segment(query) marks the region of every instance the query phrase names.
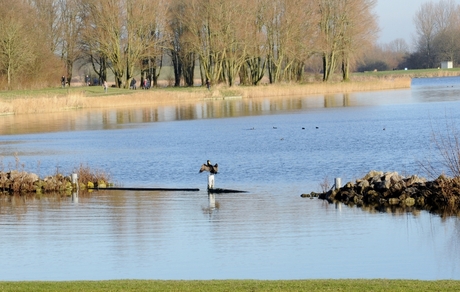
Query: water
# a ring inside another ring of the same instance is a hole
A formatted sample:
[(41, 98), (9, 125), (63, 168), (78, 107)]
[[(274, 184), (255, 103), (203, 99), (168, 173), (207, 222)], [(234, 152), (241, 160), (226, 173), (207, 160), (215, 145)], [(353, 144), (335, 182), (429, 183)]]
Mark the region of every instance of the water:
[[(274, 279), (355, 278), (460, 279), (459, 218), (445, 218), (422, 211), (406, 212), (395, 211), (381, 212), (332, 204), (316, 199), (299, 198), (301, 193), (320, 190), (320, 184), (327, 178), (341, 177), (343, 182), (361, 177), (370, 170), (395, 171), (408, 175), (421, 173), (418, 161), (435, 156), (430, 140), (433, 130), (442, 131), (447, 116), (449, 122), (458, 123), (459, 102), (455, 86), (447, 90), (431, 80), (407, 90), (310, 97), (294, 97), (283, 100), (234, 100), (207, 102), (191, 106), (116, 110), (82, 111), (47, 115), (7, 116), (0, 118), (0, 146), (3, 168), (15, 167), (16, 163), (12, 156), (16, 153), (24, 167), (43, 176), (58, 170), (68, 173), (81, 163), (111, 172), (113, 181), (124, 186), (201, 188), (200, 192), (144, 192), (102, 191), (71, 197), (0, 197), (0, 280), (149, 279)], [(207, 196), (205, 174), (198, 174), (199, 166), (208, 159), (219, 164), (220, 173), (216, 177), (216, 187), (245, 190), (249, 193)]]

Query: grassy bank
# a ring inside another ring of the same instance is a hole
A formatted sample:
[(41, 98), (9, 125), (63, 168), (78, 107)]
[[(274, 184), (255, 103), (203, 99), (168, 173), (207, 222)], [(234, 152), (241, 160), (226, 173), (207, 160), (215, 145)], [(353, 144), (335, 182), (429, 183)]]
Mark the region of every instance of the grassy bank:
[(390, 77), (376, 78), (372, 77), (353, 82), (323, 83), (293, 84), (284, 84), (253, 86), (240, 86), (228, 87), (219, 85), (212, 86), (211, 90), (201, 87), (184, 87), (176, 88), (170, 87), (156, 88), (148, 90), (133, 90), (114, 88), (109, 88), (108, 93), (104, 93), (103, 89), (98, 86), (85, 86), (66, 88), (56, 88), (28, 91), (8, 91), (0, 92), (0, 114), (46, 113), (85, 108), (99, 108), (149, 106), (183, 103), (193, 103), (199, 101), (232, 97), (251, 98), (279, 97), (297, 95), (307, 96), (322, 94), (348, 93), (352, 92), (397, 89), (410, 87), (410, 78), (406, 77), (394, 78)]
[(50, 282), (0, 282), (0, 291), (418, 291), (459, 291), (460, 287), (460, 281), (426, 281), (404, 280), (389, 280), (379, 279), (377, 280), (296, 280), (284, 281), (230, 280), (187, 281), (132, 280), (92, 281)]
[(63, 88), (59, 87), (39, 90), (28, 90), (6, 91), (0, 92), (0, 114), (46, 113), (79, 109), (149, 106), (183, 103), (194, 103), (198, 101), (235, 97), (248, 98), (281, 98), (287, 96), (308, 96), (383, 90), (410, 88), (412, 78), (423, 77), (455, 76), (460, 75), (460, 69), (439, 70), (434, 68), (425, 70), (409, 70), (354, 73), (350, 82), (330, 82), (326, 83), (320, 82), (266, 85), (252, 86), (237, 86), (229, 87), (221, 85), (213, 86), (208, 90), (203, 87), (161, 87), (148, 90), (130, 90), (111, 87), (106, 94), (101, 86), (73, 86), (69, 88)]

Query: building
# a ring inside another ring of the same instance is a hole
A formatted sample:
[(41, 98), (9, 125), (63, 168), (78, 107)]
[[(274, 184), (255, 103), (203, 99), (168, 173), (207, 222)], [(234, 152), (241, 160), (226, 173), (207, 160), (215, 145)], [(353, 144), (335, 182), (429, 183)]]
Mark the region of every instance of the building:
[(451, 61), (444, 61), (442, 62), (441, 63), (441, 69), (449, 69), (453, 68), (453, 62)]

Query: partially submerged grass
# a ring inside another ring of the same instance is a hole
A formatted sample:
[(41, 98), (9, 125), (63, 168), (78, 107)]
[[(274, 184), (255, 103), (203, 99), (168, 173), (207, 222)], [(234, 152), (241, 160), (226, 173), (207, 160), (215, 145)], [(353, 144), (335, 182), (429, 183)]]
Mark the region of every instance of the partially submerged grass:
[(0, 282), (0, 291), (117, 291), (367, 291), (459, 291), (460, 287), (460, 281), (453, 281), (449, 280), (439, 281), (397, 280), (378, 279), (372, 280), (351, 280), (282, 280), (274, 281), (252, 280), (243, 280), (175, 281), (149, 280), (123, 280), (101, 281), (73, 281), (55, 282), (35, 281), (31, 282), (27, 281), (21, 282)]

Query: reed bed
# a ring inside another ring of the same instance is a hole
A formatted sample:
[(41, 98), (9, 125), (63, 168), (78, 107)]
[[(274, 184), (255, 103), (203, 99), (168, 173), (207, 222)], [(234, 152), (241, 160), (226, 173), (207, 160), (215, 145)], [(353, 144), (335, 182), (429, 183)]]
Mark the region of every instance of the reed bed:
[(136, 106), (151, 106), (173, 104), (184, 104), (197, 102), (209, 99), (220, 99), (237, 96), (243, 98), (280, 97), (296, 95), (311, 96), (321, 94), (348, 93), (362, 91), (370, 91), (409, 88), (411, 81), (409, 77), (387, 78), (366, 77), (363, 81), (328, 83), (284, 84), (253, 86), (239, 86), (229, 87), (221, 85), (213, 86), (210, 91), (203, 87), (183, 88), (156, 88), (148, 90), (132, 90), (109, 88), (109, 93), (104, 93), (100, 87), (75, 87), (70, 90), (60, 90), (52, 89), (48, 92), (44, 91), (35, 94), (31, 93), (21, 95), (5, 96), (0, 95), (0, 114), (16, 114), (47, 113), (78, 109), (131, 107)]
[(410, 88), (411, 78), (407, 77), (402, 77), (398, 78), (377, 78), (363, 81), (328, 83), (316, 83), (299, 85), (295, 84), (296, 85), (289, 84), (260, 86), (256, 87), (246, 87), (242, 89), (237, 89), (234, 91), (240, 91), (242, 97), (269, 97), (295, 95), (311, 96), (321, 94), (349, 93), (367, 91), (390, 90), (395, 89)]

